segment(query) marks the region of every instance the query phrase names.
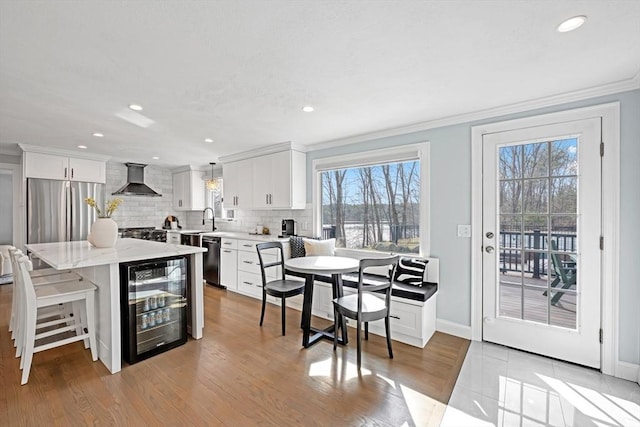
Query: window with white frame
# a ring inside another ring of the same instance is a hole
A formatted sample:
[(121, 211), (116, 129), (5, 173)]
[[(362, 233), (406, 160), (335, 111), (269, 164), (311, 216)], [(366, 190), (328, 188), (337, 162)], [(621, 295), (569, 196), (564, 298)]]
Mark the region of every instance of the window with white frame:
[(318, 234), (325, 238), (336, 238), (336, 247), (387, 252), (427, 254), (426, 241), (428, 175), (427, 171), (428, 155), (428, 144), (424, 143), (334, 158), (315, 160), (314, 167), (316, 184), (314, 198), (316, 202), (315, 219)]
[[(223, 178), (214, 178), (207, 180), (205, 187), (205, 206), (213, 209), (215, 214), (215, 218), (225, 218), (225, 212), (223, 204)], [(207, 219), (211, 219), (211, 212), (207, 210)]]

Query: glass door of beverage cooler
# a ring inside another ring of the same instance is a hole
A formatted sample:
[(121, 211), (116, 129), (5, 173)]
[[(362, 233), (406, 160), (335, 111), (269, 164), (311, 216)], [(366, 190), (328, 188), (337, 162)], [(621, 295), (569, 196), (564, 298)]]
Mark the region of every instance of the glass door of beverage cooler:
[(133, 363), (186, 343), (186, 315), (187, 263), (185, 257), (174, 258), (121, 264), (121, 274), (123, 359), (129, 363)]

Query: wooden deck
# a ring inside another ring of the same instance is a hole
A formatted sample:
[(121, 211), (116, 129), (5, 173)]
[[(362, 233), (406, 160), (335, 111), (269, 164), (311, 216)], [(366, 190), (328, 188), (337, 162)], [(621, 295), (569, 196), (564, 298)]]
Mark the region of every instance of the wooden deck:
[(547, 287), (547, 279), (545, 275), (538, 280), (526, 275), (521, 281), (520, 272), (506, 272), (500, 275), (500, 294), (499, 299), (500, 315), (520, 319), (572, 329), (576, 328), (576, 296), (575, 289), (570, 290), (562, 295), (557, 304), (551, 304), (550, 299), (556, 294), (553, 290), (550, 297), (543, 295)]

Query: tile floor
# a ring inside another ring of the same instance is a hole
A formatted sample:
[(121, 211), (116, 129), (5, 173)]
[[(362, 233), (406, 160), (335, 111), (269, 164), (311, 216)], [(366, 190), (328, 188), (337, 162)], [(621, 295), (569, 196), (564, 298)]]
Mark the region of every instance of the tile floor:
[(469, 349), (441, 424), (442, 427), (497, 426), (616, 426), (625, 427), (640, 426), (640, 386), (636, 383), (601, 374), (597, 371), (488, 343), (472, 342)]

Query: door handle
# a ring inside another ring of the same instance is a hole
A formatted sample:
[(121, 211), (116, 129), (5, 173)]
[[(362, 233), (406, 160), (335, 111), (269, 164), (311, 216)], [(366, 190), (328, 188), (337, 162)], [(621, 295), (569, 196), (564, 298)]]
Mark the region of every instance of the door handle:
[(494, 252), (494, 247), (492, 246), (487, 246), (485, 250), (486, 250), (486, 252), (491, 254), (492, 253)]

